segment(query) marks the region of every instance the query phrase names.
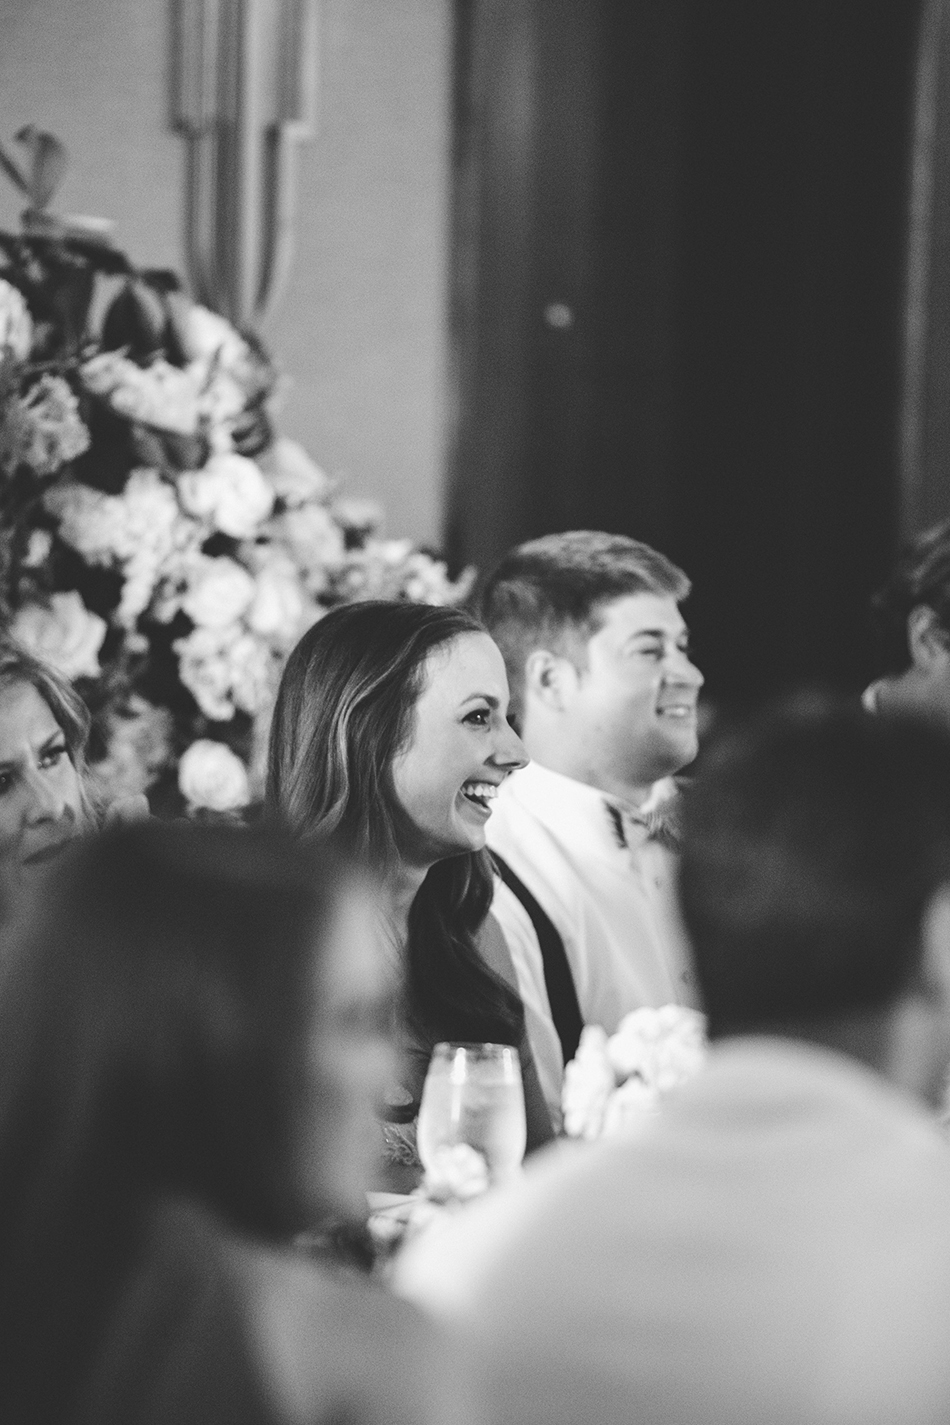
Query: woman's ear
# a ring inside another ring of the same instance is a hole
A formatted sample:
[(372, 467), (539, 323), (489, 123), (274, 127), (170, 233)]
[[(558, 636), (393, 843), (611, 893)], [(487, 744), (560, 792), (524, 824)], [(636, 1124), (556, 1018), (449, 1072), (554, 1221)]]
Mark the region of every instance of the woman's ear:
[(935, 666), (950, 664), (950, 641), (934, 610), (927, 605), (920, 605), (911, 610), (907, 620), (908, 647), (913, 665), (922, 671), (931, 671)]

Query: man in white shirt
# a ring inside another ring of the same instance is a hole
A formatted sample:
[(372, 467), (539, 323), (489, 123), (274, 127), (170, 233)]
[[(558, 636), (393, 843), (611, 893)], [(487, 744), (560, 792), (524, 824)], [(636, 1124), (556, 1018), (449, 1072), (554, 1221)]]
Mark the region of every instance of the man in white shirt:
[(505, 656), (511, 696), (511, 716), (533, 762), (505, 780), (486, 833), (503, 875), (492, 906), (510, 947), (526, 1009), (526, 1022), (546, 1099), (557, 1117), (564, 1063), (573, 1055), (582, 1023), (600, 1024), (610, 1033), (630, 1009), (692, 1000), (685, 952), (668, 891), (672, 864), (663, 806), (676, 796), (672, 776), (695, 758), (697, 747), (697, 699), (703, 677), (688, 659), (688, 632), (678, 606), (691, 588), (685, 574), (659, 553), (625, 536), (576, 530), (531, 541), (510, 552), (486, 579), (479, 612)]
[(589, 1146), (561, 1146), (511, 1191), (491, 1194), (408, 1251), (400, 1267), (399, 1289), (449, 1322), (469, 1342), (488, 1387), (491, 1425), (675, 1425), (933, 1425), (950, 1420), (950, 1149), (929, 1106), (939, 1101), (950, 1050), (950, 744), (935, 729), (841, 709), (772, 720), (722, 745), (707, 762), (686, 803), (680, 891), (713, 1040), (708, 1065), (639, 1133)]

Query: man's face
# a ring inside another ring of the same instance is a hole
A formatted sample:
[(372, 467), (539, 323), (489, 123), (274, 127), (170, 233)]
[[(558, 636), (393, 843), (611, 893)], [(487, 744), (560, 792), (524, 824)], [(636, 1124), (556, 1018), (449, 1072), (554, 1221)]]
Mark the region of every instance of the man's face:
[(586, 667), (580, 667), (568, 690), (565, 706), (567, 724), (564, 732), (574, 740), (579, 758), (578, 774), (590, 784), (606, 790), (645, 787), (687, 765), (697, 754), (697, 697), (704, 678), (688, 659), (688, 631), (673, 597), (640, 592), (618, 598), (602, 606), (602, 625), (586, 644)]

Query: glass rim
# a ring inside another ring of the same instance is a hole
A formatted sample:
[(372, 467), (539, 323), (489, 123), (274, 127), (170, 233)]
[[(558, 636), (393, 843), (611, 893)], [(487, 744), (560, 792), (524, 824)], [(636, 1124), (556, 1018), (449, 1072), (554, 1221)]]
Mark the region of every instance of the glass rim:
[(498, 1051), (510, 1053), (519, 1058), (517, 1046), (487, 1041), (439, 1041), (433, 1046), (432, 1056), (442, 1053), (456, 1053), (461, 1050), (489, 1057)]

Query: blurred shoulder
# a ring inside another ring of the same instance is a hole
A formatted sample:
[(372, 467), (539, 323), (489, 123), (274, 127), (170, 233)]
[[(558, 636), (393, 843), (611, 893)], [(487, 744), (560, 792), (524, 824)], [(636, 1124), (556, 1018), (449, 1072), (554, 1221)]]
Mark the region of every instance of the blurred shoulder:
[(455, 1418), (444, 1409), (451, 1388), (441, 1334), (419, 1311), (368, 1281), (349, 1275), (336, 1275), (302, 1257), (236, 1242), (230, 1249), (231, 1265), (244, 1290), (252, 1340), (259, 1354), (264, 1375), (276, 1393), (286, 1419), (312, 1422), (339, 1416), (367, 1425), (398, 1425)]

